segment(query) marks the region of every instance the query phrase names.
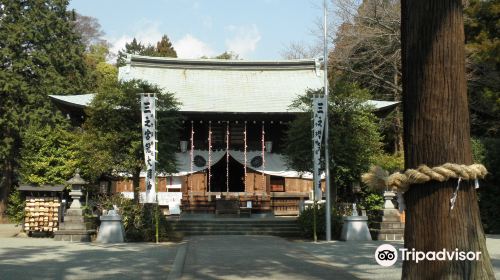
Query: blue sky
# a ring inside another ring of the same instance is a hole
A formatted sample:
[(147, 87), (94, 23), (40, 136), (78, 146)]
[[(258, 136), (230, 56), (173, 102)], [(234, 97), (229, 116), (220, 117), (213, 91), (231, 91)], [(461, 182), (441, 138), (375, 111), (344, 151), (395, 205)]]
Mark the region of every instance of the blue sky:
[(91, 16), (97, 18), (105, 33), (105, 37), (112, 45), (112, 51), (116, 52), (134, 37), (138, 38), (141, 42), (153, 43), (159, 40), (163, 34), (167, 34), (173, 43), (180, 57), (187, 58), (197, 58), (201, 56), (215, 56), (227, 50), (233, 51), (245, 59), (280, 59), (282, 51), (291, 42), (304, 42), (311, 44), (315, 39), (311, 32), (315, 27), (315, 21), (322, 16), (322, 0), (159, 0), (149, 1), (115, 0), (72, 0), (69, 7), (84, 15)]

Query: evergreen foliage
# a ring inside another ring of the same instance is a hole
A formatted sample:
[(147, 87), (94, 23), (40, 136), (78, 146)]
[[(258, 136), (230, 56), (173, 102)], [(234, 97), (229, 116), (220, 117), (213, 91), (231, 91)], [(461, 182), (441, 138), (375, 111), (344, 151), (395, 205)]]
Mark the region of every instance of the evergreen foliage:
[[(330, 161), (332, 184), (342, 187), (348, 187), (354, 182), (359, 180), (360, 175), (368, 169), (374, 156), (380, 153), (381, 148), (381, 137), (376, 122), (376, 117), (371, 113), (372, 108), (364, 104), (368, 96), (368, 92), (352, 84), (338, 83), (330, 90), (329, 110), (330, 142), (331, 156)], [(309, 91), (306, 95), (299, 98), (292, 106), (302, 109), (308, 113), (298, 116), (289, 127), (285, 141), (285, 153), (289, 165), (296, 170), (307, 171), (312, 171), (311, 114), (311, 95), (319, 92)]]
[(4, 212), (6, 196), (11, 185), (15, 183), (21, 148), (25, 142), (26, 129), (31, 126), (50, 126), (55, 128), (66, 121), (61, 115), (55, 112), (48, 94), (72, 94), (81, 93), (85, 86), (86, 68), (82, 58), (84, 49), (79, 36), (75, 33), (72, 13), (67, 12), (68, 1), (60, 0), (45, 0), (43, 1), (3, 1), (0, 7), (0, 171), (2, 179), (0, 183), (0, 213)]
[(20, 191), (16, 190), (13, 190), (9, 196), (6, 212), (10, 222), (18, 224), (20, 224), (24, 222), (25, 213), (25, 209), (26, 202), (23, 198)]
[(468, 73), (468, 89), (471, 112), (471, 129), (474, 136), (481, 137), (500, 137), (500, 33), (499, 29), (500, 5), (499, 1), (487, 0), (489, 1), (471, 0), (468, 7), (464, 12), (465, 16), (464, 18)]
[[(113, 205), (117, 206), (122, 217), (126, 240), (134, 242), (150, 242), (155, 241), (155, 228), (154, 215), (155, 207), (151, 207), (151, 204), (135, 204), (132, 200), (125, 198), (120, 194), (115, 194), (108, 196), (100, 196), (98, 199), (97, 206), (100, 211), (113, 209)], [(168, 241), (168, 234), (171, 230), (165, 215), (159, 215), (159, 241)]]
[[(305, 209), (300, 213), (298, 217), (297, 222), (302, 233), (304, 237), (312, 239), (314, 234), (314, 207), (310, 207)], [(343, 222), (342, 217), (345, 213), (337, 209), (331, 211), (331, 225), (332, 239), (336, 240), (340, 239), (342, 228)], [(316, 224), (317, 234), (319, 239), (325, 239), (326, 223), (326, 213), (325, 208), (323, 204), (319, 205), (316, 205)]]
[(177, 57), (177, 54), (170, 41), (167, 35), (163, 35), (160, 41), (156, 43), (156, 46), (150, 45), (144, 45), (135, 38), (133, 38), (132, 42), (125, 44), (125, 48), (118, 52), (118, 56), (116, 65), (119, 67), (124, 66), (127, 54), (131, 54), (148, 56), (165, 57)]
[(162, 92), (160, 88), (143, 81), (134, 80), (118, 83), (113, 87), (105, 88), (97, 94), (86, 112), (88, 116), (84, 125), (84, 130), (80, 138), (81, 157), (86, 168), (82, 168), (87, 177), (96, 178), (104, 173), (111, 174), (115, 172), (124, 172), (134, 175), (134, 186), (138, 188), (138, 178), (140, 172), (144, 167), (144, 159), (142, 143), (142, 131), (139, 93), (158, 93), (157, 110), (157, 134), (159, 155), (157, 171), (170, 172), (175, 172), (175, 152), (177, 148), (177, 136), (179, 124), (178, 104), (171, 93)]
[(23, 136), (24, 141), (21, 151), (21, 158), (19, 171), (22, 182), (36, 185), (49, 184), (64, 184), (74, 173), (79, 166), (79, 158), (77, 144), (77, 140), (74, 133), (60, 126), (53, 127), (46, 125), (39, 126), (37, 125), (31, 125), (24, 131)]
[(177, 57), (177, 54), (170, 40), (167, 35), (163, 35), (161, 39), (156, 45), (156, 50), (157, 56), (166, 57)]
[(97, 92), (102, 91), (115, 86), (117, 82), (118, 78), (118, 69), (114, 65), (107, 63), (106, 59), (109, 55), (109, 48), (107, 44), (102, 43), (100, 44), (96, 44), (89, 46), (87, 51), (84, 54), (84, 59), (87, 69), (88, 73), (87, 78), (86, 89), (91, 92)]

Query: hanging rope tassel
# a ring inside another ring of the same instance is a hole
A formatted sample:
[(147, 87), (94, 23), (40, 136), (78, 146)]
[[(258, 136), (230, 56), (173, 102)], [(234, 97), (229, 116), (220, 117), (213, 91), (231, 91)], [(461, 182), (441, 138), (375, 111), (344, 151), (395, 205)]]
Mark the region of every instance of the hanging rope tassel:
[(457, 186), (453, 194), (451, 199), (450, 200), (450, 205), (451, 203), (450, 210), (453, 210), (455, 205), (458, 193), (460, 187), (461, 179), (462, 181), (461, 177), (459, 177), (457, 182)]

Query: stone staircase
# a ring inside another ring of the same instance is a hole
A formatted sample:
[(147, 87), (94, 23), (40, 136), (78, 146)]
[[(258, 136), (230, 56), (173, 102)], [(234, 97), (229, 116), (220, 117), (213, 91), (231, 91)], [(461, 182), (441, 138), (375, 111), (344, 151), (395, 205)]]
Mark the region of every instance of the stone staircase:
[(295, 219), (271, 218), (273, 219), (257, 218), (221, 218), (219, 219), (213, 219), (193, 220), (189, 219), (185, 220), (170, 220), (172, 235), (178, 238), (180, 237), (196, 235), (268, 235), (284, 237), (301, 237), (301, 232), (297, 224)]

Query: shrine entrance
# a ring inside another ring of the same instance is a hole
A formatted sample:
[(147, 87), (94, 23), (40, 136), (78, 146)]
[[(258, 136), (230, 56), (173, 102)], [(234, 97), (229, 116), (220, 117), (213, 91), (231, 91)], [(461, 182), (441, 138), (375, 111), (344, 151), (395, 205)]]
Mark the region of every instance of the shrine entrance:
[(244, 176), (245, 178), (244, 166), (237, 161), (232, 157), (223, 156), (219, 161), (211, 167), (211, 172), (212, 176), (210, 182), (210, 189), (207, 182), (207, 191), (216, 192), (245, 192)]

